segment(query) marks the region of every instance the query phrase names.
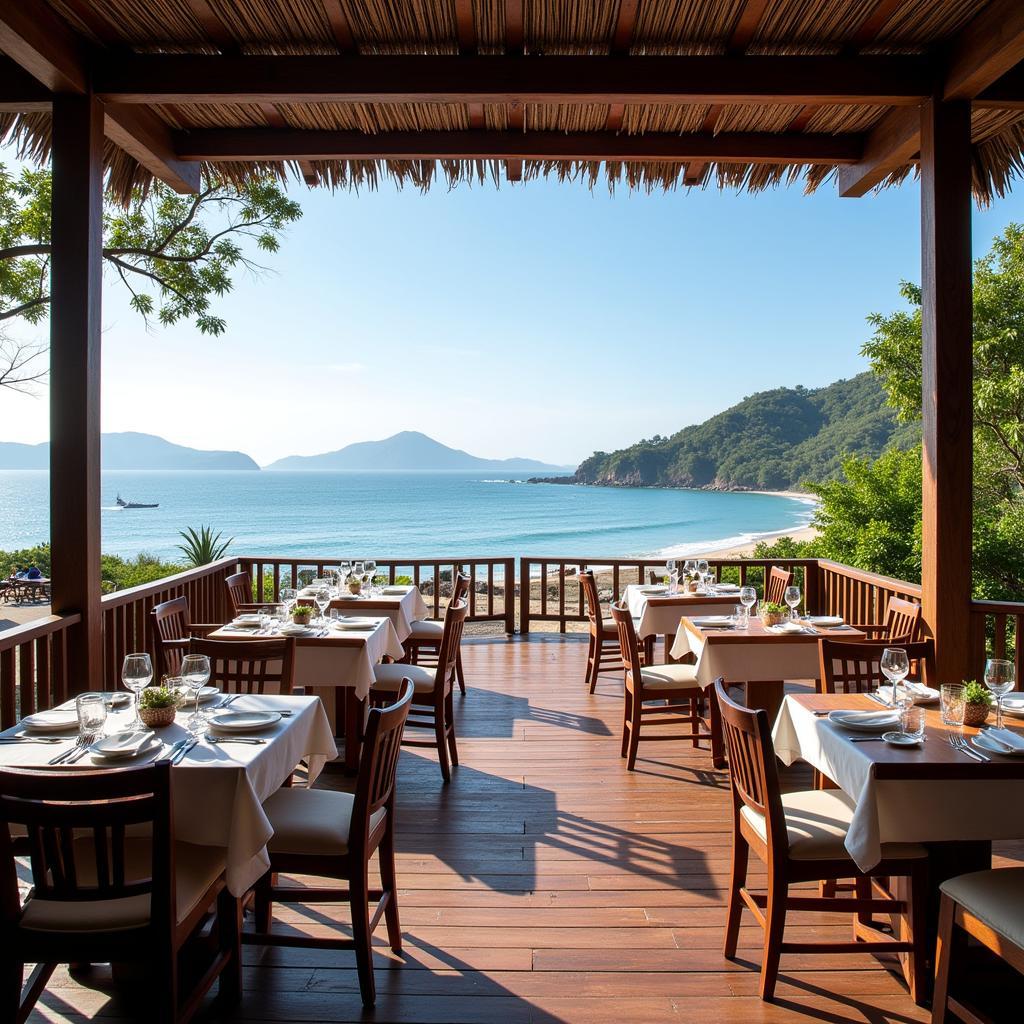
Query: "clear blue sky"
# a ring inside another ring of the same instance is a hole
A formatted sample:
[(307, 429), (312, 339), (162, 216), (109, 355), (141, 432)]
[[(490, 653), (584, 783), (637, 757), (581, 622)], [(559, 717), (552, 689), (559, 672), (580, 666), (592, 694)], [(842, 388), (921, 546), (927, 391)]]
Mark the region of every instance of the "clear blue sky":
[[(264, 463), (284, 454), (317, 452), (407, 429), (420, 429), (448, 444), (490, 457), (519, 455), (566, 463), (703, 419), (757, 390), (784, 385), (818, 386), (865, 369), (859, 353), (867, 313), (898, 308), (900, 279), (919, 280), (919, 195), (916, 183), (859, 200), (840, 200), (831, 184), (808, 198), (798, 185), (752, 196), (714, 190), (652, 194), (537, 181), (514, 186), (398, 191), (388, 182), (377, 192), (329, 194), (291, 186), (305, 212), (260, 280), (241, 275), (232, 294), (216, 304), (230, 327), (222, 339), (205, 338), (186, 323), (147, 335), (115, 278), (105, 280), (103, 429), (146, 431), (199, 447), (241, 448)], [(36, 399), (3, 398), (3, 440), (39, 441), (46, 438), (46, 394)], [(1024, 205), (1019, 194), (974, 215), (975, 255), (1011, 220), (1024, 220)]]

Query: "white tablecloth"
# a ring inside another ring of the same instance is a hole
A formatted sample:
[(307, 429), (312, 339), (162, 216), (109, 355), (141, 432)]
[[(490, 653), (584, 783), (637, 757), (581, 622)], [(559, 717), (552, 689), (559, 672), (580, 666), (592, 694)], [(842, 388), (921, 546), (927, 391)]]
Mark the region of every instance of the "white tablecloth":
[[(348, 614), (356, 615), (369, 614), (382, 614), (390, 618), (400, 642), (404, 642), (410, 634), (412, 621), (428, 618), (430, 611), (418, 589), (408, 584), (401, 595), (392, 595), (380, 594), (373, 597), (363, 597), (338, 599), (332, 604)], [(306, 597), (305, 592), (299, 597)]]
[[(1020, 802), (1023, 780), (987, 778), (979, 770), (976, 778), (930, 780), (876, 778), (873, 756), (883, 744), (850, 742), (851, 734), (820, 718), (791, 695), (785, 698), (772, 733), (776, 754), (787, 765), (801, 759), (818, 769), (858, 802), (845, 845), (853, 860), (864, 871), (879, 863), (882, 843), (1024, 838), (1024, 805)], [(964, 757), (966, 775), (986, 767)], [(916, 751), (900, 752), (909, 759), (922, 756)], [(945, 742), (937, 734), (927, 742)]]
[(650, 636), (673, 636), (679, 627), (681, 616), (694, 616), (728, 614), (739, 601), (738, 592), (734, 599), (731, 594), (725, 602), (721, 598), (709, 600), (702, 595), (686, 596), (680, 594), (671, 597), (645, 594), (638, 584), (628, 584), (624, 595), (631, 615), (636, 622), (636, 634), (640, 639)]
[[(271, 737), (264, 745), (199, 743), (171, 773), (176, 838), (190, 843), (223, 848), (227, 859), (227, 885), (232, 895), (242, 896), (270, 866), (265, 846), (273, 832), (261, 804), (282, 785), (300, 761), (306, 757), (311, 781), (318, 776), (326, 760), (337, 757), (337, 749), (321, 700), (310, 696), (245, 696), (232, 702), (232, 710), (261, 709), (289, 709), (294, 715), (255, 735)], [(0, 766), (42, 767), (64, 747), (55, 745), (0, 743)], [(156, 732), (164, 745), (152, 754), (131, 764), (149, 763), (166, 754), (171, 745), (187, 733), (183, 724), (192, 712), (188, 709), (178, 713), (178, 722)], [(130, 710), (108, 716), (107, 733), (118, 731), (132, 718)], [(95, 769), (99, 766), (88, 756), (65, 770)], [(124, 761), (101, 764), (123, 766)]]

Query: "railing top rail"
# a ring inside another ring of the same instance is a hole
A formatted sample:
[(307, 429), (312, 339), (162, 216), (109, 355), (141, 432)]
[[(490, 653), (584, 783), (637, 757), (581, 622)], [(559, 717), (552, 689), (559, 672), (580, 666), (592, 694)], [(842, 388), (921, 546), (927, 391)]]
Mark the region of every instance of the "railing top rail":
[[(469, 563), (486, 564), (490, 563), (499, 564), (515, 561), (515, 556), (467, 556), (463, 555), (426, 558), (394, 557), (372, 556), (378, 564), (391, 565), (441, 565)], [(307, 565), (312, 564), (335, 565), (344, 560), (354, 560), (337, 557), (311, 556), (273, 556), (241, 555), (233, 560), (242, 563), (258, 563), (269, 565), (278, 563)]]
[(988, 615), (1024, 615), (1024, 602), (1013, 602), (989, 600), (972, 600), (971, 605), (972, 611), (979, 612)]
[(78, 612), (65, 615), (50, 615), (0, 631), (0, 649), (8, 649), (60, 631), (81, 622), (81, 617)]
[(923, 593), (920, 585), (851, 567), (844, 564), (825, 559), (814, 559), (821, 568), (852, 579), (919, 597)]
[[(556, 556), (522, 556), (520, 560), (527, 563), (606, 565), (634, 566), (639, 565), (664, 565), (667, 557), (636, 557), (614, 558), (604, 556), (598, 557)], [(728, 557), (717, 558), (711, 554), (705, 557), (710, 564), (740, 566), (744, 565), (756, 567), (763, 565), (792, 565), (799, 566), (815, 564), (818, 560), (814, 558), (774, 558)], [(676, 558), (677, 562), (684, 559)]]
[(231, 556), (151, 582), (102, 596), (102, 605), (105, 609), (118, 607), (135, 601), (214, 574), (224, 569), (236, 567), (240, 561), (239, 557)]

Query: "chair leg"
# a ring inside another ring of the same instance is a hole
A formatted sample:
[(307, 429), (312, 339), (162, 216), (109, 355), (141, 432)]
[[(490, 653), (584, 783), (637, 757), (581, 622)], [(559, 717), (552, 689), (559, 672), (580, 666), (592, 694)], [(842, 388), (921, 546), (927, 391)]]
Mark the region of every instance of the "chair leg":
[(723, 734), (720, 711), (715, 693), (712, 690), (707, 699), (707, 705), (710, 722), (710, 735), (712, 766), (716, 769), (721, 769), (725, 767), (726, 763)]
[(154, 1018), (157, 1024), (177, 1024), (179, 1004), (178, 975), (178, 951), (169, 944), (157, 948), (154, 984), (154, 989), (162, 995), (156, 1002)]
[[(20, 1021), (19, 1010), (21, 1002), (24, 971), (24, 965), (19, 961), (8, 955), (2, 968), (3, 975), (2, 988), (0, 995), (0, 1019), (12, 1021)], [(26, 1007), (26, 1012), (31, 1008)]]
[(350, 904), (358, 974), (363, 1005), (368, 1007), (375, 1005), (375, 987), (372, 958), (372, 936), (369, 925), (369, 912), (367, 867), (364, 862), (360, 868), (353, 872), (353, 877), (350, 881)]
[(593, 652), (590, 666), (589, 685), (589, 691), (592, 695), (595, 692), (600, 670), (603, 648), (603, 643), (600, 637), (592, 637)]
[(254, 888), (255, 903), (254, 908), (254, 919), (255, 931), (263, 933), (270, 933), (272, 926), (274, 874), (268, 870), (257, 882)]
[(630, 725), (632, 718), (632, 705), (633, 695), (628, 685), (625, 689), (624, 700), (624, 705), (623, 724), (620, 756), (624, 758), (627, 756), (629, 744)]
[(230, 957), (228, 964), (223, 969), (219, 979), (218, 995), (221, 1001), (229, 1005), (236, 1005), (242, 998), (241, 936), (242, 928), (242, 903), (225, 888), (218, 896), (218, 921), (220, 950)]
[(788, 896), (788, 886), (783, 880), (775, 878), (769, 871), (767, 905), (765, 913), (766, 924), (764, 938), (764, 947), (760, 986), (760, 995), (763, 1000), (769, 1001), (773, 999), (778, 975)]
[(928, 992), (927, 968), (928, 950), (926, 945), (928, 886), (927, 861), (914, 870), (908, 882), (910, 905), (907, 912), (907, 922), (905, 927), (909, 931), (914, 950), (909, 954), (908, 971), (910, 979), (910, 994), (917, 1005), (924, 1005)]
[(745, 886), (749, 856), (749, 847), (740, 833), (734, 828), (731, 874), (724, 939), (724, 957), (731, 959), (735, 956), (743, 905), (743, 901), (739, 891)]
[(459, 688), (462, 695), (466, 695), (466, 686), (463, 665), (461, 655), (461, 650), (457, 651), (456, 664), (456, 672)]
[(688, 700), (691, 723), (691, 744), (694, 749), (699, 748), (700, 730), (700, 722), (698, 702), (698, 698), (692, 697)]
[(445, 701), (445, 728), (448, 752), (451, 765), (457, 767), (459, 763), (455, 731), (452, 695), (450, 691)]
[(443, 709), (440, 714), (435, 711), (435, 737), (442, 777), (445, 783), (450, 783), (451, 776), (448, 749)]
[(932, 996), (932, 1007), (931, 1024), (946, 1024), (947, 1009), (953, 938), (955, 903), (949, 896), (942, 894), (938, 921), (934, 988)]
[(635, 769), (641, 728), (642, 709), (643, 703), (640, 694), (634, 694), (631, 703), (631, 716), (629, 745), (627, 757), (627, 770), (631, 771)]
[(394, 841), (393, 830), (389, 826), (378, 848), (378, 853), (383, 891), (388, 895), (384, 913), (390, 948), (397, 954), (402, 951), (402, 941), (397, 894), (397, 885), (394, 854)]

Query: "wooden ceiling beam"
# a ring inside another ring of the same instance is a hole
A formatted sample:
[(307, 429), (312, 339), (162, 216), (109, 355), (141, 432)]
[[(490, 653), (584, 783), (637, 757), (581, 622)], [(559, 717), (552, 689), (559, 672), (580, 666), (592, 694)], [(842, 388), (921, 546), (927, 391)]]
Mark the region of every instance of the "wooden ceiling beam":
[(867, 136), (862, 159), (851, 166), (840, 168), (838, 182), (840, 196), (849, 198), (862, 196), (881, 182), (893, 171), (911, 161), (920, 150), (920, 108), (899, 108), (890, 112)]
[[(287, 129), (291, 127), (284, 114), (276, 105), (267, 103), (258, 104), (268, 126), (275, 129)], [(296, 161), (306, 184), (311, 187), (318, 185), (319, 179), (311, 162), (304, 160)]]
[(48, 112), (52, 105), (52, 94), (39, 82), (13, 61), (5, 57), (0, 57), (0, 113), (23, 113)]
[(197, 164), (183, 161), (178, 158), (170, 129), (166, 123), (145, 107), (108, 104), (104, 106), (104, 126), (106, 136), (159, 179), (176, 191), (183, 194), (196, 194), (201, 184), (201, 169)]
[(899, 7), (904, 4), (906, 0), (876, 0), (874, 7), (868, 12), (854, 34), (847, 48), (847, 52), (856, 52), (874, 42), (881, 31)]
[(986, 109), (1005, 109), (1020, 110), (1024, 109), (1024, 62), (1004, 75), (996, 82), (977, 97), (974, 102), (975, 107)]
[(1019, 0), (994, 0), (959, 33), (954, 40), (944, 81), (943, 96), (945, 100), (972, 100), (1024, 59), (1024, 4)]
[(470, 55), (475, 54), (477, 50), (477, 35), (474, 21), (472, 0), (455, 0), (454, 6), (455, 8), (456, 30), (460, 55)]
[(615, 55), (627, 55), (631, 47), (639, 5), (639, 0), (620, 0), (611, 46), (611, 52)]
[(488, 103), (519, 102), (556, 103), (812, 103), (918, 105), (935, 86), (930, 60), (915, 56), (857, 58), (785, 56), (717, 57), (651, 57), (551, 56), (526, 60), (485, 57), (411, 56), (340, 57), (332, 56), (251, 56), (135, 55), (100, 63), (95, 71), (96, 93), (110, 102), (231, 104), (251, 102)]
[(524, 0), (506, 0), (505, 7), (505, 43), (506, 53), (510, 55), (520, 55), (524, 52), (525, 33), (524, 10)]
[(186, 0), (187, 5), (209, 39), (213, 43), (226, 55), (237, 55), (242, 51), (239, 42), (227, 26), (206, 0)]
[(736, 54), (741, 54), (746, 50), (756, 33), (768, 5), (768, 0), (746, 0), (729, 40), (727, 48), (729, 53)]
[(336, 44), (340, 53), (347, 54), (355, 52), (356, 46), (347, 14), (339, 0), (320, 0), (329, 23)]
[(631, 135), (609, 132), (503, 132), (415, 131), (372, 134), (342, 131), (235, 128), (231, 129), (200, 129), (174, 133), (178, 159), (196, 161), (335, 159), (508, 159), (513, 160), (708, 161), (723, 160), (754, 163), (807, 163), (850, 164), (862, 159), (863, 136), (850, 134), (721, 133), (717, 135), (653, 133)]

